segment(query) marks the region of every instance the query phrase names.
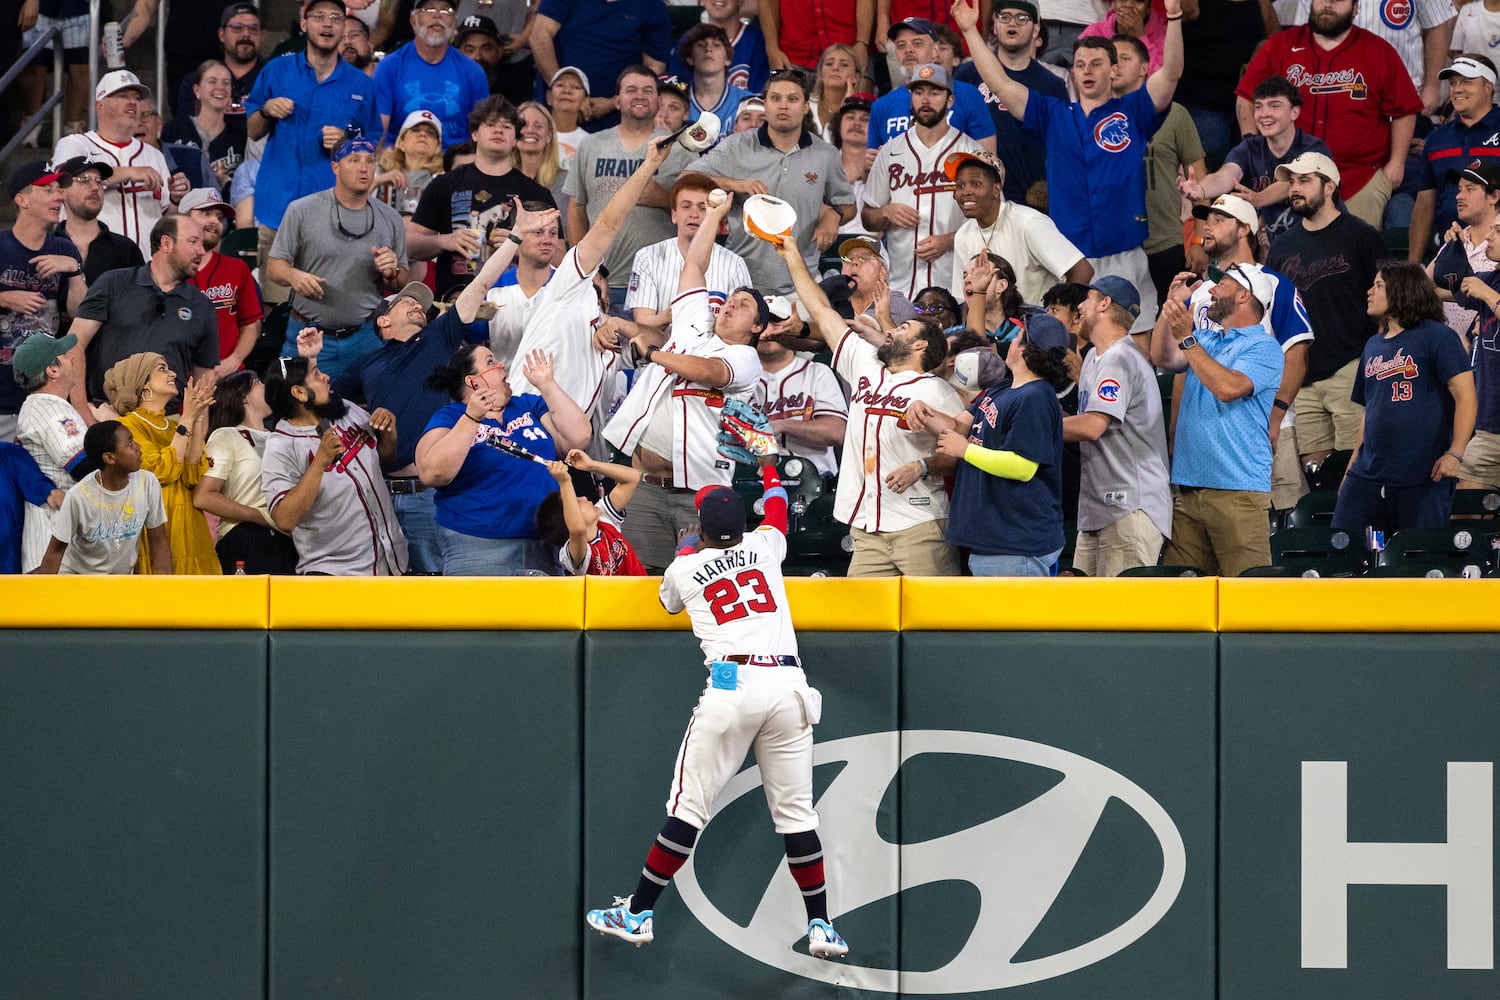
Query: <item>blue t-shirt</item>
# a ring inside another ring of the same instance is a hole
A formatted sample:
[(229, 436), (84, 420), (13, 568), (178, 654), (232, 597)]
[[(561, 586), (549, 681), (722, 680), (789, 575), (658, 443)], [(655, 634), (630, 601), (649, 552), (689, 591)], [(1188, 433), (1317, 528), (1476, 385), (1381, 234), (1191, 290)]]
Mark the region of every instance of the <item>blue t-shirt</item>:
[[(766, 49), (765, 39), (758, 22), (749, 22), (742, 20), (742, 27), (737, 37), (731, 36), (733, 48), (732, 64), (728, 67), (726, 75), (728, 82), (753, 94), (763, 93), (769, 78), (770, 70)], [(679, 56), (684, 32), (673, 44), (671, 57), (668, 63), (668, 73), (682, 80), (690, 80), (691, 70)]]
[(1175, 485), (1217, 489), (1270, 492), (1272, 453), (1269, 438), (1270, 409), (1283, 374), (1284, 356), (1280, 344), (1260, 325), (1229, 330), (1202, 329), (1194, 332), (1199, 345), (1219, 364), (1248, 376), (1254, 385), (1252, 395), (1225, 402), (1219, 401), (1189, 368), (1187, 373), (1177, 422), (1171, 481)]
[[(550, 460), (557, 458), (553, 441), (540, 418), (549, 411), (540, 395), (514, 395), (504, 409), (501, 423), (489, 418), (475, 428), (474, 441), (457, 476), (447, 485), (436, 490), (436, 523), (458, 533), (489, 539), (536, 537), (534, 516), (543, 498), (559, 488), (544, 465), (503, 452), (485, 443), (488, 437), (507, 437), (537, 456)], [(453, 402), (434, 413), (424, 432), (439, 428), (451, 428), (464, 418), (465, 404)]]
[[(902, 85), (874, 102), (869, 119), (868, 148), (877, 148), (907, 131), (910, 126), (912, 105), (910, 91), (906, 85)], [(947, 118), (950, 125), (977, 141), (994, 136), (996, 132), (994, 123), (977, 88), (971, 84), (955, 81), (953, 87), (953, 103)]]
[(360, 403), (368, 411), (382, 406), (392, 412), (397, 421), (397, 450), (391, 462), (384, 464), (387, 470), (401, 469), (413, 462), (417, 443), (434, 413), (451, 400), (447, 393), (424, 387), (424, 382), (437, 367), (446, 364), (454, 350), (463, 342), (488, 343), (488, 325), (484, 323), (466, 325), (460, 322), (455, 309), (450, 308), (408, 341), (385, 340), (379, 348), (362, 356), (333, 379), (334, 389), (342, 396)]
[(389, 119), (384, 144), (392, 146), (406, 117), (413, 111), (425, 110), (435, 114), (442, 124), (442, 145), (445, 149), (470, 139), (468, 116), (478, 102), (489, 96), (488, 84), (483, 71), (476, 62), (450, 46), (437, 66), (430, 64), (418, 53), (415, 42), (409, 42), (378, 62), (374, 78), (377, 110)]
[(323, 147), (321, 129), (329, 125), (344, 129), (352, 123), (359, 126), (367, 137), (377, 138), (383, 129), (377, 112), (374, 81), (342, 60), (321, 84), (302, 50), (272, 60), (263, 67), (245, 103), (247, 117), (263, 107), (273, 96), (292, 99), (294, 110), (285, 120), (269, 119), (266, 145), (256, 182), (254, 207), (256, 222), (276, 230), (289, 203), (298, 198), (333, 187), (330, 153)]
[[(1463, 294), (1457, 287), (1462, 282), (1460, 277), (1455, 283), (1454, 300), (1461, 307), (1478, 311), (1478, 328), (1474, 335), (1471, 360), (1475, 376), (1477, 400), (1476, 430), (1488, 433), (1500, 433), (1500, 321), (1486, 304)], [(1500, 269), (1477, 276), (1490, 288), (1500, 290)], [(1445, 249), (1460, 245), (1455, 241), (1444, 245)], [(1467, 261), (1465, 257), (1464, 266), (1467, 271)], [(1456, 256), (1464, 258), (1460, 251)], [(1440, 277), (1441, 271), (1434, 271)]]
[(951, 504), (947, 537), (949, 542), (983, 555), (1043, 556), (1064, 548), (1061, 471), (1063, 448), (1061, 409), (1053, 388), (1043, 380), (1034, 380), (1018, 387), (990, 388), (968, 408), (973, 420), (968, 441), (992, 450), (1012, 451), (1040, 466), (1033, 477), (1025, 482), (994, 476), (962, 460), (958, 466)]
[(1145, 86), (1125, 95), (1109, 100), (1086, 116), (1078, 103), (1034, 93), (1028, 98), (1023, 128), (1043, 138), (1047, 151), (1049, 213), (1061, 232), (1088, 258), (1101, 257), (1142, 247), (1147, 237), (1145, 157), (1147, 145), (1166, 117), (1156, 109)]
[(44, 304), (32, 315), (0, 307), (0, 413), (17, 414), (26, 395), (15, 381), (11, 360), (16, 349), (33, 333), (44, 333), (53, 337), (60, 334), (60, 321), (70, 280), (69, 276), (54, 274), (41, 277), (31, 259), (42, 254), (68, 256), (81, 262), (80, 253), (69, 238), (48, 233), (40, 250), (32, 250), (19, 242), (11, 229), (0, 230), (0, 291), (17, 291), (34, 292), (43, 296)]
[[(986, 103), (995, 129), (997, 154), (1006, 167), (1003, 191), (1007, 201), (1025, 205), (1027, 192), (1035, 183), (1046, 181), (1046, 147), (1039, 137), (1023, 130), (1020, 123), (983, 81), (977, 69), (971, 61), (966, 62), (955, 71), (954, 80), (975, 86)], [(1062, 79), (1034, 59), (1026, 69), (1019, 71), (1007, 71), (1011, 79), (1026, 86), (1032, 92), (1062, 99), (1066, 99), (1066, 87)]]
[(0, 574), (17, 574), (21, 572), (21, 543), (26, 503), (44, 507), (54, 487), (52, 481), (43, 474), (32, 455), (21, 445), (11, 442), (0, 442)]
[[(625, 68), (640, 63), (643, 54), (666, 63), (673, 42), (667, 6), (658, 0), (542, 0), (536, 9), (538, 14), (556, 20), (562, 27), (553, 38), (558, 66), (576, 66), (588, 75), (591, 97), (608, 97), (617, 94), (617, 78)], [(611, 116), (617, 124), (618, 118), (615, 112)]]
[(1431, 319), (1391, 337), (1378, 333), (1366, 343), (1351, 399), (1365, 408), (1363, 441), (1348, 474), (1389, 486), (1410, 486), (1428, 481), (1434, 464), (1451, 446), (1454, 404), (1446, 382), (1471, 367), (1459, 337), (1452, 329)]

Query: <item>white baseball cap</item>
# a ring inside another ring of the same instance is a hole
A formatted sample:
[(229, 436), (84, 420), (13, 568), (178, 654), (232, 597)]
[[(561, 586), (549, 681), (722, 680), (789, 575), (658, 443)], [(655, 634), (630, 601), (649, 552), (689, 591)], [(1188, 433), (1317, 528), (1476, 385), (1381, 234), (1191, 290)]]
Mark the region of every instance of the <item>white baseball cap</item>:
[(99, 101), (113, 94), (126, 89), (135, 89), (139, 91), (142, 100), (150, 100), (152, 96), (150, 89), (143, 85), (134, 73), (127, 70), (118, 70), (108, 73), (101, 78), (95, 89), (95, 100)]
[(219, 209), (225, 216), (233, 218), (234, 213), (232, 207), (222, 199), (221, 195), (216, 189), (209, 187), (193, 189), (183, 196), (178, 207), (179, 213), (185, 215), (196, 209), (212, 208)]
[(1223, 271), (1223, 279), (1232, 280), (1248, 290), (1261, 304), (1264, 310), (1269, 312), (1274, 298), (1274, 287), (1270, 278), (1264, 271), (1261, 265), (1249, 263), (1231, 265)]
[(416, 125), (425, 124), (435, 129), (441, 141), (443, 134), (443, 128), (441, 122), (433, 112), (423, 109), (412, 111), (405, 119), (398, 133), (398, 137)]
[(1193, 208), (1193, 214), (1196, 218), (1204, 219), (1211, 213), (1219, 213), (1233, 218), (1249, 226), (1251, 235), (1257, 233), (1259, 224), (1259, 213), (1247, 200), (1232, 194), (1222, 194), (1209, 205), (1198, 205)]
[(784, 321), (790, 318), (793, 312), (793, 306), (787, 297), (781, 295), (774, 294), (764, 296), (768, 311), (773, 321)]
[(1439, 79), (1446, 79), (1457, 76), (1473, 79), (1485, 79), (1493, 85), (1498, 81), (1494, 70), (1475, 59), (1466, 56), (1462, 56), (1453, 60), (1451, 64), (1439, 73)]
[(1315, 152), (1304, 152), (1289, 162), (1276, 167), (1275, 172), (1276, 179), (1282, 181), (1289, 180), (1292, 175), (1301, 175), (1316, 174), (1337, 185), (1340, 181), (1340, 173), (1334, 162), (1326, 155)]
[(559, 78), (566, 74), (573, 74), (578, 78), (582, 85), (586, 95), (591, 95), (591, 88), (589, 80), (585, 72), (575, 66), (563, 66), (554, 73), (549, 81), (549, 88), (556, 83)]

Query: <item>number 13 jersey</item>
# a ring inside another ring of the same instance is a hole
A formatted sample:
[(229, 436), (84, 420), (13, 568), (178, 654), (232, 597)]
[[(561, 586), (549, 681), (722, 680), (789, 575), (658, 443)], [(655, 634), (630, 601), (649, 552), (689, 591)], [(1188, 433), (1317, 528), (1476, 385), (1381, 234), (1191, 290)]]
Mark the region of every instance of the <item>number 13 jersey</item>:
[(698, 552), (678, 556), (665, 572), (658, 596), (668, 612), (676, 614), (686, 608), (707, 662), (737, 654), (798, 656), (797, 642), (780, 569), (788, 547), (783, 533), (766, 525), (745, 534), (740, 543), (730, 548), (706, 548)]

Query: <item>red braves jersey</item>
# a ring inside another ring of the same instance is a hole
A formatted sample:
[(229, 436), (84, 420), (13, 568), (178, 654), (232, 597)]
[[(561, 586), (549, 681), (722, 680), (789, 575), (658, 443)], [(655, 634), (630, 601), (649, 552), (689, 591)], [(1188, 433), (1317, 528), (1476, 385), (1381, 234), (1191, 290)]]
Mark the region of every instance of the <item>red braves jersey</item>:
[(825, 48), (833, 44), (853, 44), (856, 40), (856, 0), (781, 0), (778, 4), (780, 18), (778, 44), (784, 54), (797, 66), (815, 68)]
[(573, 564), (567, 543), (561, 547), (560, 560), (565, 570), (572, 575), (627, 576), (644, 576), (648, 575), (632, 547), (619, 531), (619, 526), (623, 521), (625, 514), (615, 509), (606, 496), (596, 504), (600, 517), (595, 538), (590, 542), (582, 565)]
[(1358, 193), (1390, 157), (1390, 120), (1420, 113), (1422, 102), (1394, 47), (1374, 34), (1354, 26), (1341, 44), (1330, 50), (1320, 49), (1310, 28), (1303, 26), (1279, 31), (1264, 43), (1252, 59), (1237, 89), (1237, 95), (1251, 101), (1254, 88), (1268, 76), (1283, 75), (1300, 90), (1303, 98), (1298, 124), (1302, 130), (1325, 140), (1342, 175), (1340, 192), (1345, 199)]
[(238, 258), (225, 256), (214, 250), (208, 254), (204, 264), (191, 279), (191, 283), (205, 294), (214, 304), (220, 342), (219, 356), (222, 360), (232, 353), (238, 342), (240, 328), (263, 319), (260, 297), (248, 266)]

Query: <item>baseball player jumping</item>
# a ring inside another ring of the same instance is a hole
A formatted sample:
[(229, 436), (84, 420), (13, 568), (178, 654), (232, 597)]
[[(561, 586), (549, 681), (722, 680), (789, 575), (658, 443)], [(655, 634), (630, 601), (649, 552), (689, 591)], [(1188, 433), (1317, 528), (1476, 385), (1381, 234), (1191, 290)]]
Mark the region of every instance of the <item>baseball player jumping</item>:
[(821, 694), (806, 684), (780, 567), (787, 550), (787, 497), (774, 466), (776, 447), (766, 418), (748, 406), (727, 406), (719, 451), (748, 463), (762, 463), (765, 515), (762, 525), (747, 534), (744, 501), (731, 487), (708, 486), (697, 495), (702, 543), (682, 549), (663, 575), (659, 598), (671, 614), (687, 610), (710, 672), (709, 681), (692, 716), (680, 748), (667, 803), (668, 818), (649, 851), (634, 894), (586, 915), (589, 927), (639, 945), (653, 941), (653, 906), (674, 875), (686, 862), (716, 797), (754, 745), (776, 831), (784, 835), (788, 868), (802, 891), (808, 919), (808, 953), (826, 960), (846, 956), (849, 947), (829, 922), (823, 856), (812, 800), (812, 728), (821, 718)]

